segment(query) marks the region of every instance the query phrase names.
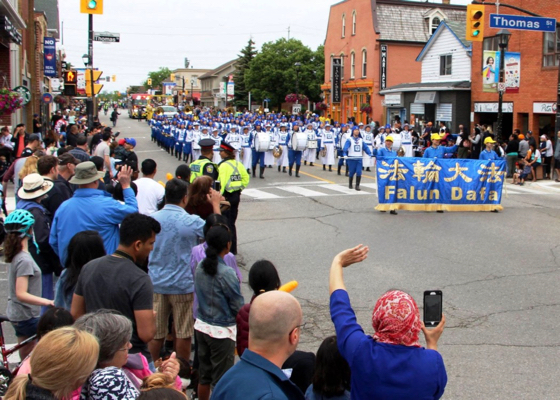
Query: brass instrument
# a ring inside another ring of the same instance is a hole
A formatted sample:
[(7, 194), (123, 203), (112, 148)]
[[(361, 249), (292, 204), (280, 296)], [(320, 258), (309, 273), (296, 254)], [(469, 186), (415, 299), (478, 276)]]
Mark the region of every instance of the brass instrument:
[(397, 154), (397, 156), (400, 157), (404, 157), (405, 155), (405, 150), (403, 146), (402, 146), (398, 149)]
[(273, 156), (278, 159), (279, 158), (282, 156), (283, 150), (279, 145), (275, 145), (272, 151)]

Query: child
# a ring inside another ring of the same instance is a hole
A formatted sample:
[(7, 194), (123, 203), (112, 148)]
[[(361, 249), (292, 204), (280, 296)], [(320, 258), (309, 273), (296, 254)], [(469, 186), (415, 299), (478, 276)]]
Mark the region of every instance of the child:
[[(34, 241), (33, 228), (35, 221), (33, 216), (28, 210), (15, 210), (9, 214), (5, 222), (6, 238), (4, 246), (5, 261), (10, 263), (8, 274), (8, 284), (9, 292), (7, 309), (6, 313), (14, 328), (18, 344), (36, 334), (41, 309), (40, 306), (55, 306), (53, 301), (41, 297), (42, 279), (41, 271), (29, 253), (28, 242), (31, 237)], [(33, 341), (19, 350), (20, 359), (25, 359), (37, 343)]]
[(518, 178), (518, 180), (517, 184), (521, 186), (525, 184), (525, 179), (528, 175), (532, 173), (532, 168), (528, 161), (524, 159), (521, 159), (519, 163), (522, 168), (521, 172), (518, 174), (514, 174), (514, 184), (516, 179), (515, 175), (518, 175), (517, 180)]

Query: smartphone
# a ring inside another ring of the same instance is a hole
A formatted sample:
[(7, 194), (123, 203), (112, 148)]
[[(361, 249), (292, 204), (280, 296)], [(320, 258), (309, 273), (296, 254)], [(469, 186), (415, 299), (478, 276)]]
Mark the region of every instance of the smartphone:
[(442, 318), (442, 290), (430, 290), (424, 292), (423, 302), (424, 306), (423, 308), (424, 312), (424, 323), (427, 328), (437, 326), (441, 322)]
[(221, 190), (221, 182), (219, 181), (214, 181), (214, 190), (218, 191), (219, 193)]

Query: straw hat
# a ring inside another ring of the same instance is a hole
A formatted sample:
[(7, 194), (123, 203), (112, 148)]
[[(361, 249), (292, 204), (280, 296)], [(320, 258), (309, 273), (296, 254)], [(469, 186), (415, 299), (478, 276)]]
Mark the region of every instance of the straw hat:
[(42, 176), (37, 173), (33, 173), (24, 177), (22, 187), (18, 191), (18, 197), (22, 199), (29, 200), (35, 199), (40, 197), (46, 194), (53, 188), (54, 184), (51, 180), (45, 180)]

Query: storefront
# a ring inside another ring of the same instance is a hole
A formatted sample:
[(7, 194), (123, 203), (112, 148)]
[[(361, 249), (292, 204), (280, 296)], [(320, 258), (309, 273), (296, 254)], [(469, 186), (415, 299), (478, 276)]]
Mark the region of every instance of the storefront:
[(557, 109), (557, 103), (549, 102), (533, 102), (533, 108), (534, 120), (537, 125), (538, 123), (539, 135), (546, 134), (550, 135), (554, 135), (555, 125), (555, 121)]
[[(493, 132), (496, 132), (498, 119), (498, 102), (474, 102), (474, 124), (487, 125), (492, 127)], [(502, 139), (507, 139), (512, 131), (513, 133), (513, 122), (514, 102), (503, 102), (502, 107)]]
[(384, 104), (386, 108), (386, 123), (393, 125), (397, 121), (403, 123), (408, 120), (406, 108), (404, 106), (403, 93), (393, 93), (391, 94), (386, 94), (384, 100)]

